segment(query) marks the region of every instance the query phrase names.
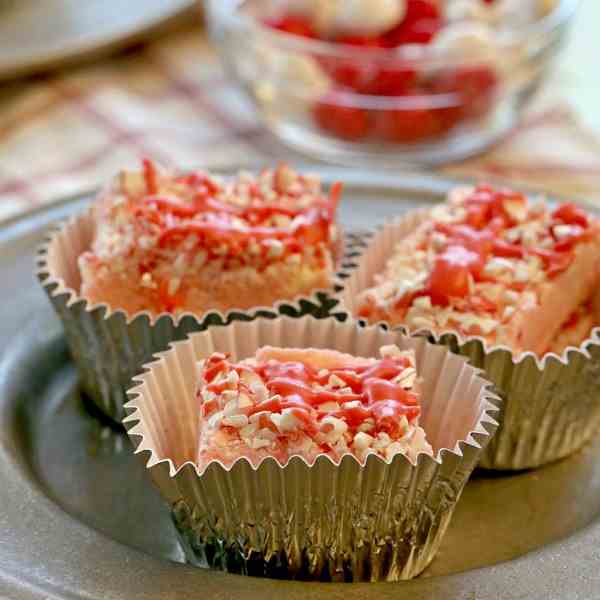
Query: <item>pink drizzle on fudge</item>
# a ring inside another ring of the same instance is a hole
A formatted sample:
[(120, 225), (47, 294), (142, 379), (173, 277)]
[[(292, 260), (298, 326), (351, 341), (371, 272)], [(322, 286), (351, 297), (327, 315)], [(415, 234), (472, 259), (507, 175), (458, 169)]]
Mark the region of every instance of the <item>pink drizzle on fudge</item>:
[(371, 452), (390, 460), (396, 453), (404, 453), (413, 462), (419, 452), (432, 453), (424, 432), (418, 425), (420, 410), (418, 399), (418, 384), (413, 352), (400, 352), (396, 346), (381, 347), (381, 359), (360, 358), (330, 350), (304, 349), (260, 348), (254, 358), (232, 363), (227, 355), (216, 353), (201, 363), (198, 397), (200, 406), (200, 429), (199, 462), (201, 466), (215, 459), (228, 466), (239, 457), (247, 457), (255, 466), (263, 457), (272, 456), (283, 465), (291, 456), (300, 455), (310, 463), (319, 455), (326, 454), (336, 461), (349, 452), (362, 462)]
[(254, 175), (242, 172), (227, 181), (203, 172), (179, 175), (161, 170), (150, 161), (145, 161), (142, 172), (124, 172), (101, 197), (94, 210), (95, 233), (91, 249), (79, 258), (82, 294), (94, 303), (104, 302), (130, 312), (148, 310), (154, 313), (204, 312), (211, 309), (222, 310), (270, 305), (279, 300), (287, 300), (332, 284), (337, 233), (335, 215), (342, 185), (334, 184), (329, 195), (323, 193), (318, 178), (297, 173), (285, 165)]
[(440, 331), (454, 330), (463, 335), (479, 335), (491, 344), (506, 344), (515, 351), (533, 351), (541, 354), (557, 347), (554, 341), (573, 314), (589, 302), (600, 275), (600, 227), (598, 221), (573, 204), (562, 204), (553, 211), (542, 202), (532, 203), (522, 194), (506, 189), (479, 186), (475, 188), (453, 190), (445, 204), (435, 207), (427, 220), (412, 233), (398, 243), (383, 272), (375, 275), (374, 285), (363, 292), (358, 300), (357, 315), (373, 322), (384, 320), (394, 325), (404, 324), (413, 329)]

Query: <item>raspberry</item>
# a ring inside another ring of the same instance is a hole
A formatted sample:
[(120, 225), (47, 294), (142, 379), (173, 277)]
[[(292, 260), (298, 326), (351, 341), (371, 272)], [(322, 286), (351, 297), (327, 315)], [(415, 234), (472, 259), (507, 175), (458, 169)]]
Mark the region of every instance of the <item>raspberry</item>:
[(339, 104), (338, 98), (335, 93), (330, 93), (316, 103), (313, 112), (314, 118), (319, 127), (341, 139), (349, 141), (358, 141), (367, 137), (369, 126), (369, 121), (367, 113), (364, 109)]
[(340, 44), (356, 46), (368, 48), (374, 48), (381, 47), (381, 41), (379, 37), (374, 37), (355, 35), (347, 35), (343, 36), (337, 37), (335, 41)]
[(408, 95), (413, 87), (416, 79), (416, 71), (400, 64), (397, 66), (393, 64), (386, 64), (376, 69), (374, 76), (361, 90), (361, 93), (382, 96), (401, 96)]
[[(349, 58), (332, 57), (321, 57), (320, 60), (322, 66), (332, 79), (341, 86), (360, 92), (373, 81), (376, 74), (376, 68), (372, 60)], [(374, 48), (379, 47), (379, 42), (378, 38), (371, 38), (363, 36), (348, 36), (337, 37), (336, 42), (342, 44), (356, 46), (366, 48)]]
[(382, 112), (377, 115), (377, 125), (376, 130), (379, 137), (384, 140), (390, 142), (407, 144), (420, 142), (438, 133), (439, 126), (433, 112), (428, 109), (406, 109), (404, 110), (394, 110)]
[(316, 38), (317, 34), (310, 22), (299, 16), (288, 15), (278, 19), (273, 19), (264, 21), (264, 24), (274, 29), (294, 35), (311, 38)]
[(437, 133), (440, 135), (444, 135), (454, 128), (461, 120), (461, 111), (459, 106), (448, 106), (432, 109), (430, 109), (437, 122)]
[(411, 24), (423, 20), (431, 20), (440, 21), (441, 17), (440, 12), (435, 4), (429, 0), (408, 0), (407, 2), (406, 13), (402, 25)]
[(340, 86), (354, 90), (359, 91), (373, 79), (372, 66), (364, 61), (345, 58), (331, 57), (322, 57), (320, 61), (323, 68), (332, 79)]
[(442, 26), (442, 19), (439, 11), (435, 5), (429, 1), (425, 0), (408, 0), (406, 14), (404, 20), (388, 32), (383, 37), (383, 44), (387, 47), (394, 47), (406, 44), (428, 44), (436, 33)]
[(440, 93), (453, 93), (459, 96), (463, 118), (479, 118), (485, 115), (492, 107), (498, 82), (497, 77), (493, 69), (485, 64), (480, 66), (461, 67), (444, 73), (433, 83), (433, 91)]

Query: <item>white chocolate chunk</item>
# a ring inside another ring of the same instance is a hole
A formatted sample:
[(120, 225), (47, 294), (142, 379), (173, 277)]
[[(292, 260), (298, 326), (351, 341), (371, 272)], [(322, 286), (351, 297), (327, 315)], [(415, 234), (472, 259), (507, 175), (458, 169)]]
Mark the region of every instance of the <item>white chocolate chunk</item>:
[(338, 376), (334, 374), (331, 374), (328, 380), (327, 387), (333, 389), (346, 387), (346, 383)]
[(327, 402), (322, 404), (318, 407), (319, 411), (324, 412), (333, 412), (338, 411), (340, 407), (338, 403), (336, 402)]
[(527, 205), (523, 202), (515, 200), (510, 200), (508, 199), (503, 201), (503, 206), (506, 211), (513, 219), (519, 223), (524, 222), (527, 218)]
[(475, 22), (466, 21), (450, 24), (440, 30), (431, 42), (431, 47), (436, 51), (448, 54), (467, 54), (490, 57), (496, 53), (496, 49), (493, 35), (491, 30), (486, 24)]
[(274, 413), (270, 415), (270, 419), (281, 432), (286, 432), (293, 431), (297, 429), (300, 423), (298, 419), (290, 412), (290, 409), (286, 409), (280, 414)]
[(406, 12), (406, 0), (319, 0), (316, 4), (316, 10), (313, 14), (316, 27), (322, 32), (329, 36), (338, 33), (357, 33), (367, 35), (375, 35), (391, 28), (402, 21)]
[(375, 438), (368, 434), (363, 432), (360, 432), (355, 435), (353, 443), (353, 447), (356, 451), (360, 452), (364, 452), (368, 448), (369, 448), (374, 441)]
[(221, 422), (222, 425), (238, 428), (242, 428), (248, 425), (248, 417), (242, 413), (238, 415), (230, 415), (223, 418)]

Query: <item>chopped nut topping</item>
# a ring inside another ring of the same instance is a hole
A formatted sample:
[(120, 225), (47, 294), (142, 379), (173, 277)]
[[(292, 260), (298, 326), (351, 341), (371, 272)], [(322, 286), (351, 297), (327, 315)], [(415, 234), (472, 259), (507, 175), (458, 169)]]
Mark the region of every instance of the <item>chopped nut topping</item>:
[(522, 195), (509, 190), (480, 186), (473, 188), (460, 188), (450, 192), (447, 203), (432, 208), (429, 220), (424, 221), (414, 232), (398, 242), (383, 272), (374, 275), (375, 285), (360, 292), (357, 315), (372, 322), (386, 321), (393, 325), (406, 324), (412, 330), (423, 329), (434, 331), (451, 328), (468, 335), (484, 335), (491, 341), (506, 339), (507, 327), (519, 312), (539, 305), (539, 297), (550, 282), (568, 269), (575, 256), (575, 246), (587, 243), (600, 236), (600, 223), (573, 204), (563, 204), (553, 211), (542, 204), (535, 204)]

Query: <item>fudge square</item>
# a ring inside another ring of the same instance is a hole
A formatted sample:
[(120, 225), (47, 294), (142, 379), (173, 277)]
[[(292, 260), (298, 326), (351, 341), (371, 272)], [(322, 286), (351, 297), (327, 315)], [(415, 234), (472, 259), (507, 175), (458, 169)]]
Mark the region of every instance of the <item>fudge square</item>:
[(180, 175), (159, 169), (153, 162), (145, 161), (141, 172), (123, 172), (101, 195), (93, 210), (95, 233), (91, 249), (80, 256), (81, 292), (92, 304), (104, 303), (131, 313), (139, 311), (182, 313), (203, 313), (211, 309), (222, 311), (272, 305), (279, 300), (288, 300), (333, 285), (338, 232), (334, 219), (342, 185), (334, 184), (329, 195), (324, 194), (318, 177), (300, 174), (285, 165), (263, 171), (256, 175), (244, 172), (226, 180), (202, 172)]
[(401, 452), (414, 464), (419, 453), (433, 454), (424, 431), (419, 425), (419, 385), (413, 351), (401, 351), (395, 346), (385, 346), (380, 349), (381, 359), (357, 357), (331, 350), (264, 347), (258, 350), (255, 357), (234, 363), (224, 354), (215, 353), (201, 363), (198, 396), (200, 415), (200, 428), (198, 460), (201, 467), (214, 459), (227, 466), (243, 456), (256, 467), (263, 458), (273, 457), (283, 465), (291, 456), (300, 455), (310, 464), (320, 455), (327, 455), (337, 462), (344, 454), (353, 454), (361, 463), (372, 453), (388, 461)]

